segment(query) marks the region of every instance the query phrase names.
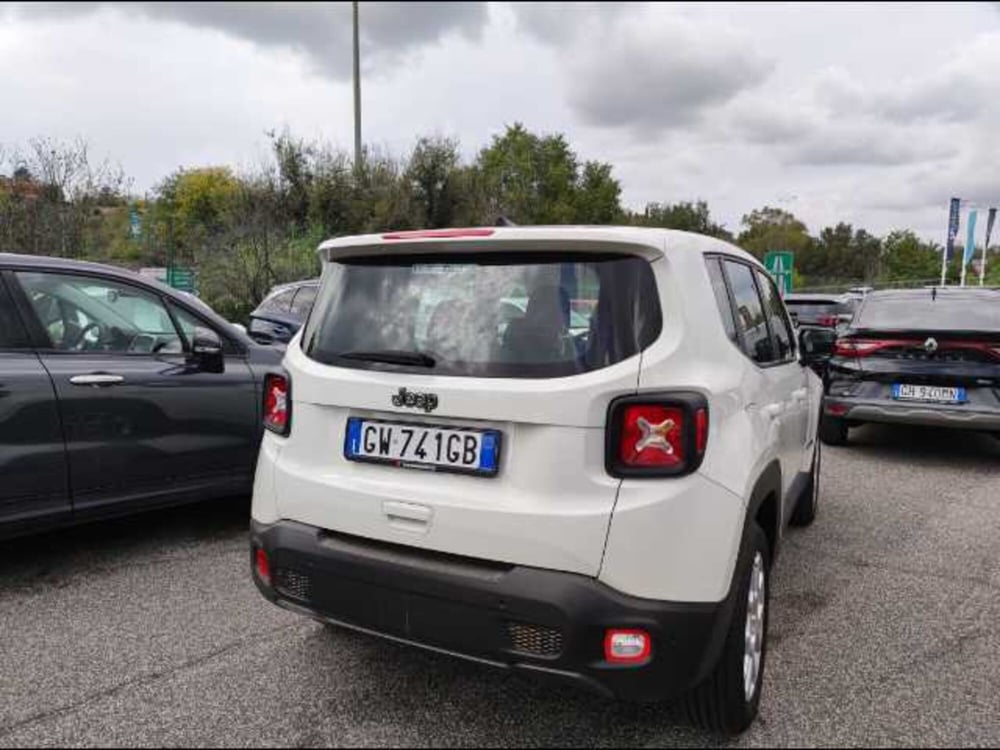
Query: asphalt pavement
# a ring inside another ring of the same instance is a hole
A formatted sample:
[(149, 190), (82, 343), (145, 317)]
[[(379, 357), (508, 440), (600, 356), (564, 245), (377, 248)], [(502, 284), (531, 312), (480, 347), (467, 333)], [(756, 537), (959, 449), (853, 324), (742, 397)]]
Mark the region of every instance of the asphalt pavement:
[(1000, 511), (1000, 440), (974, 434), (868, 426), (852, 433), (851, 447), (824, 449), (819, 517), (811, 529), (789, 532), (773, 578), (770, 650), (760, 721), (734, 742), (702, 734), (665, 707), (634, 707), (317, 624), (274, 607), (260, 598), (249, 577), (246, 534), (249, 505), (247, 498), (155, 513), (0, 544), (0, 746), (456, 746), (895, 745), (1000, 745)]

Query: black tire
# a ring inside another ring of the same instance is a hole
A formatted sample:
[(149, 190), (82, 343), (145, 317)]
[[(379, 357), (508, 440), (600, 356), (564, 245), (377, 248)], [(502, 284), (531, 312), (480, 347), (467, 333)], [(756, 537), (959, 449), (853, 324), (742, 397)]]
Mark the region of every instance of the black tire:
[(848, 424), (843, 418), (824, 415), (821, 418), (819, 426), (819, 435), (820, 439), (824, 444), (834, 446), (842, 446), (847, 444), (848, 440)]
[[(769, 618), (770, 558), (767, 537), (755, 522), (751, 528), (746, 548), (740, 557), (736, 587), (736, 598), (730, 623), (719, 661), (708, 678), (685, 697), (685, 710), (691, 722), (702, 729), (731, 736), (739, 734), (749, 727), (758, 713), (766, 661), (767, 645), (767, 627)], [(761, 560), (764, 587), (761, 643), (759, 665), (751, 697), (746, 698), (744, 659), (746, 652), (748, 597), (757, 559)]]
[(821, 443), (817, 442), (815, 447), (813, 460), (809, 479), (801, 494), (797, 500), (795, 508), (789, 522), (791, 526), (802, 527), (809, 526), (815, 519), (818, 507), (821, 465)]

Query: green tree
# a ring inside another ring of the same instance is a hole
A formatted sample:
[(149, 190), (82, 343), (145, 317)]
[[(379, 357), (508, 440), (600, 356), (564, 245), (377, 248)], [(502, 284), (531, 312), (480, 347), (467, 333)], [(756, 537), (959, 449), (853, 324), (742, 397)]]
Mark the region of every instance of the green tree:
[(812, 279), (822, 278), (826, 283), (845, 282), (873, 282), (878, 275), (881, 252), (881, 241), (862, 229), (856, 230), (849, 224), (841, 222), (833, 227), (827, 227), (822, 230), (812, 252), (804, 256), (801, 271)]
[(912, 230), (894, 230), (882, 242), (881, 269), (879, 277), (881, 281), (896, 282), (912, 280), (927, 281), (938, 279), (940, 275), (942, 248), (938, 244), (921, 241)]
[(491, 144), (480, 152), (474, 165), (475, 175), (472, 181), (483, 194), (488, 223), (502, 215), (519, 224), (603, 223), (620, 218), (620, 185), (612, 176), (612, 166), (598, 162), (586, 162), (581, 175), (578, 158), (562, 134), (539, 136), (529, 132), (520, 122), (508, 127), (502, 136), (494, 136)]
[(460, 197), (457, 190), (456, 179), (460, 160), (457, 141), (440, 138), (421, 138), (411, 154), (405, 175), (410, 184), (417, 213), (422, 226), (432, 228), (453, 226), (458, 213)]
[(787, 211), (772, 207), (765, 206), (742, 217), (741, 224), (743, 229), (736, 239), (736, 243), (761, 260), (768, 251), (786, 250), (795, 253), (796, 266), (801, 268), (801, 261), (813, 246), (814, 242), (803, 222)]
[(575, 199), (575, 222), (582, 224), (612, 224), (622, 220), (623, 213), (620, 201), (621, 189), (619, 181), (613, 177), (611, 165), (594, 161), (589, 161), (585, 163)]
[(707, 202), (702, 201), (671, 204), (649, 203), (642, 214), (634, 216), (632, 221), (643, 226), (660, 227), (692, 232), (732, 240), (732, 234), (721, 225), (712, 220)]

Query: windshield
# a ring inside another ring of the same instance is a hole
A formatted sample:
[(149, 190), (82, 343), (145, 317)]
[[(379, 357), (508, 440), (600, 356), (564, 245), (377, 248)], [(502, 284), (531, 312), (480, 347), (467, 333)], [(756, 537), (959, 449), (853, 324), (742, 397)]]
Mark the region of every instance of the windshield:
[(901, 330), (905, 329), (924, 330), (947, 330), (1000, 331), (1000, 294), (993, 297), (987, 295), (939, 294), (934, 298), (931, 291), (921, 293), (879, 297), (870, 296), (861, 309), (855, 323), (856, 327), (866, 329)]
[(516, 253), (512, 254), (357, 259), (327, 264), (321, 293), (303, 337), (303, 350), (313, 359), (338, 366), (396, 370), (419, 369), (437, 374), (488, 377), (559, 377), (606, 367), (638, 353), (655, 339), (660, 330), (660, 309), (649, 263), (640, 258), (617, 255)]

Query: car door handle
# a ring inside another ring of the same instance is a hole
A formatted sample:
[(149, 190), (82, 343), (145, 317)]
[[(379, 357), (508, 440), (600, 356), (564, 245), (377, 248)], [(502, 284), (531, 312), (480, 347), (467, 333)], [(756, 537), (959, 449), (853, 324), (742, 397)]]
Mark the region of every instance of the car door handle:
[(801, 401), (805, 400), (808, 396), (808, 391), (805, 387), (792, 392), (792, 399), (795, 401)]
[(107, 374), (87, 374), (74, 376), (70, 378), (70, 384), (81, 386), (104, 387), (112, 386), (123, 383), (125, 380), (124, 376)]
[(764, 415), (773, 420), (780, 416), (783, 411), (783, 405), (780, 403), (773, 403), (763, 407), (761, 411)]

